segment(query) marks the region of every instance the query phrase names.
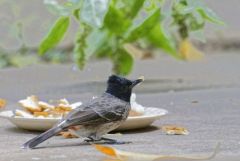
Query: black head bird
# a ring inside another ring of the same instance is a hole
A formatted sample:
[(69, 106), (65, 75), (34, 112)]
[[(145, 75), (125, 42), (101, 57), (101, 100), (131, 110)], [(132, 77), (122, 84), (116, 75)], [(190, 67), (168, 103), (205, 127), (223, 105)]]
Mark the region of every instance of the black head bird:
[(127, 102), (130, 102), (130, 99), (133, 87), (135, 86), (144, 80), (143, 77), (140, 77), (139, 79), (132, 81), (120, 76), (113, 75), (109, 77), (107, 84), (108, 84), (107, 88), (106, 93), (108, 93), (114, 96)]
[(62, 120), (55, 126), (49, 130), (45, 132), (23, 144), (22, 148), (33, 148), (42, 142), (64, 130), (69, 130), (73, 134), (81, 137), (88, 138), (85, 141), (89, 142), (102, 141), (110, 143), (126, 143), (124, 142), (119, 142), (115, 140), (104, 138), (102, 136), (115, 129), (123, 123), (127, 119), (129, 112), (131, 108), (130, 104), (130, 100), (131, 94), (133, 87), (143, 81), (143, 77), (133, 81), (132, 81), (122, 77), (113, 75), (108, 78), (108, 84), (106, 92), (99, 97), (90, 101), (90, 102), (84, 104), (73, 110)]

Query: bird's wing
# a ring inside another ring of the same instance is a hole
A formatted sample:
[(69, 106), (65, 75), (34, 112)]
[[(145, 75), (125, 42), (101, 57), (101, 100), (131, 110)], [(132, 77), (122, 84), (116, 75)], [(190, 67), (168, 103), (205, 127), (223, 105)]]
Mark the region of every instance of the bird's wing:
[[(126, 109), (125, 106), (127, 105), (117, 100), (112, 99), (110, 100), (104, 100), (100, 97), (101, 98), (96, 99), (85, 105), (75, 110), (74, 110), (67, 115), (64, 122), (65, 122), (63, 126), (85, 125), (95, 125), (107, 123), (121, 120)], [(110, 103), (108, 102), (111, 101)]]

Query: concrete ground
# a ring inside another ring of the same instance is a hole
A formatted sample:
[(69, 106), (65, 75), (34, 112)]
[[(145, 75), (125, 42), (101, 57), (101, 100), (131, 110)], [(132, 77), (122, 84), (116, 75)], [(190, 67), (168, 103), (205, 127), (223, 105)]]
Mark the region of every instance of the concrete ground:
[[(127, 145), (115, 145), (114, 147), (122, 150), (155, 154), (161, 154), (182, 155), (186, 154), (198, 156), (208, 154), (213, 150), (217, 143), (221, 143), (220, 151), (214, 160), (239, 160), (240, 154), (240, 139), (239, 135), (240, 131), (239, 125), (240, 121), (240, 74), (239, 69), (240, 59), (240, 55), (233, 53), (225, 54), (209, 55), (203, 61), (189, 63), (178, 61), (168, 57), (163, 57), (153, 60), (149, 60), (136, 63), (134, 71), (130, 78), (135, 78), (141, 75), (145, 75), (146, 81), (134, 91), (137, 93), (137, 101), (143, 105), (163, 108), (169, 111), (168, 115), (153, 123), (151, 127), (139, 130), (121, 132), (123, 136), (112, 136), (120, 140), (131, 141), (134, 143)], [(0, 70), (0, 97), (8, 100), (8, 105), (5, 109), (13, 109), (18, 108), (17, 101), (29, 95), (34, 94), (38, 95), (42, 100), (56, 99), (65, 97), (72, 101), (80, 100), (84, 102), (103, 91), (105, 86), (105, 81), (111, 70), (111, 65), (104, 61), (99, 63), (92, 62), (87, 67), (85, 71), (77, 71), (73, 65), (34, 66), (21, 69), (16, 69), (12, 68)], [(60, 137), (54, 137), (39, 146), (39, 149), (31, 150), (26, 150), (20, 149), (21, 144), (40, 133), (18, 129), (6, 120), (0, 118), (0, 161), (53, 160), (64, 161), (73, 160), (103, 160), (105, 156), (98, 152), (91, 146), (82, 144), (82, 139), (64, 139)], [(171, 136), (163, 134), (159, 127), (165, 124), (174, 124), (185, 126), (191, 133), (186, 136)]]

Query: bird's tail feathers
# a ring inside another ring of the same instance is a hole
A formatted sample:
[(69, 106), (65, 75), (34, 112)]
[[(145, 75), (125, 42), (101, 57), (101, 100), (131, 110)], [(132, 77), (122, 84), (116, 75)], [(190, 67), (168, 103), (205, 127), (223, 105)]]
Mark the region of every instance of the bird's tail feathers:
[(37, 136), (23, 144), (22, 148), (25, 149), (31, 149), (33, 148), (44, 141), (53, 136), (57, 134), (62, 131), (62, 128), (61, 128), (57, 126), (58, 127), (54, 127), (43, 133)]

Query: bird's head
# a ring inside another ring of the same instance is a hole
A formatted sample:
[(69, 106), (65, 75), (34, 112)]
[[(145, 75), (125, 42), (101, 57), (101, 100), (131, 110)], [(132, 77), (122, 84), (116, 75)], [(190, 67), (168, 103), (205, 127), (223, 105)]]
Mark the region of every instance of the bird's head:
[(144, 77), (141, 77), (137, 79), (132, 81), (133, 80), (126, 79), (126, 78), (115, 75), (113, 75), (109, 77), (107, 84), (108, 84), (106, 92), (119, 98), (127, 102), (130, 102), (130, 99), (133, 87), (140, 83), (144, 80)]

